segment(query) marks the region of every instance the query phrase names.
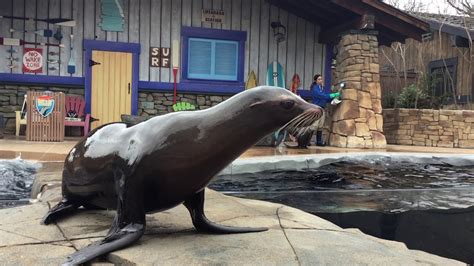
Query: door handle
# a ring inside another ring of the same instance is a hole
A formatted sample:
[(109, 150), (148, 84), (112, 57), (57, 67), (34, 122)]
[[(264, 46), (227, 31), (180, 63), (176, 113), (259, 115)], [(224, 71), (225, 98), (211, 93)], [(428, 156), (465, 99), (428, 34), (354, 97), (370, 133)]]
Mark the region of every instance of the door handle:
[(131, 85), (132, 84), (128, 83), (128, 94), (132, 93), (131, 92)]
[(94, 61), (90, 59), (89, 62), (89, 66), (91, 67), (96, 65), (100, 65), (102, 63)]

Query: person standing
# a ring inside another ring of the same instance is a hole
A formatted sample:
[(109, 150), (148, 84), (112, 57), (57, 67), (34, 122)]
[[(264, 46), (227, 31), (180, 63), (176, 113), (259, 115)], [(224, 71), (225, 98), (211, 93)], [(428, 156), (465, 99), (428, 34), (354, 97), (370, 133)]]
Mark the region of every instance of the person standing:
[(310, 88), (312, 100), (312, 103), (319, 106), (323, 109), (323, 114), (321, 118), (312, 125), (311, 124), (309, 132), (298, 139), (298, 146), (301, 148), (306, 148), (309, 144), (314, 131), (316, 131), (316, 146), (324, 146), (325, 144), (322, 137), (322, 128), (324, 124), (325, 118), (327, 114), (326, 105), (334, 99), (340, 96), (339, 92), (332, 93), (328, 93), (324, 91), (323, 84), (323, 79), (320, 74), (316, 74), (313, 79), (313, 83), (312, 83)]

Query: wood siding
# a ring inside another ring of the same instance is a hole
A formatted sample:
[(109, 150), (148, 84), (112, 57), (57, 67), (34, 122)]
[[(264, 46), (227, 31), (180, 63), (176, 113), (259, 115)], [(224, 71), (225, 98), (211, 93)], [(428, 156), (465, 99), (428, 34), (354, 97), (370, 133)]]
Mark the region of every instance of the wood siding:
[[(422, 43), (409, 38), (406, 42), (406, 69), (414, 71), (418, 73), (428, 73), (428, 66), (430, 62), (443, 59), (458, 58), (456, 82), (456, 87), (459, 95), (471, 95), (471, 102), (473, 94), (473, 80), (472, 76), (474, 71), (474, 52), (468, 48), (462, 48), (454, 46), (451, 36), (445, 33), (433, 32), (433, 40)], [(381, 69), (392, 66), (391, 60), (398, 71), (403, 72), (403, 62), (399, 51), (395, 52), (392, 48), (383, 46), (382, 45), (379, 58)]]
[[(100, 17), (100, 0), (0, 0), (0, 15), (23, 16), (41, 18), (72, 18), (77, 22), (74, 28), (62, 27), (64, 48), (42, 46), (45, 59), (60, 59), (61, 65), (44, 64), (43, 74), (48, 75), (70, 76), (67, 72), (67, 63), (69, 59), (69, 50), (70, 34), (74, 34), (74, 54), (76, 61), (76, 71), (72, 76), (80, 77), (84, 76), (82, 45), (83, 38), (118, 42), (141, 43), (140, 66), (140, 81), (172, 82), (172, 70), (165, 68), (149, 68), (149, 46), (171, 47), (172, 39), (179, 39), (181, 26), (186, 26), (247, 31), (247, 38), (245, 49), (245, 61), (244, 80), (250, 71), (254, 69), (260, 84), (264, 83), (268, 64), (277, 59), (284, 67), (287, 87), (291, 85), (291, 79), (295, 72), (299, 74), (305, 88), (310, 86), (314, 73), (323, 73), (324, 47), (317, 39), (320, 27), (283, 9), (274, 6), (263, 0), (123, 0), (125, 17), (124, 32), (105, 32), (99, 27)], [(9, 29), (26, 30), (49, 29), (56, 30), (56, 26), (42, 22), (5, 19), (1, 19), (0, 36), (21, 39), (29, 41), (57, 43), (56, 39), (42, 37), (31, 33), (17, 32), (10, 33)], [(201, 22), (201, 8), (221, 9), (225, 11), (225, 20), (223, 24)], [(0, 46), (0, 73), (22, 73), (21, 62), (13, 62), (19, 66), (13, 69), (6, 67), (11, 62), (5, 58), (11, 56), (6, 52), (11, 46)], [(287, 28), (287, 40), (276, 45), (270, 23), (278, 20)], [(14, 47), (18, 52), (13, 57), (22, 58), (22, 47)], [(50, 52), (61, 52), (59, 56), (45, 56)], [(58, 70), (49, 70), (54, 66)]]

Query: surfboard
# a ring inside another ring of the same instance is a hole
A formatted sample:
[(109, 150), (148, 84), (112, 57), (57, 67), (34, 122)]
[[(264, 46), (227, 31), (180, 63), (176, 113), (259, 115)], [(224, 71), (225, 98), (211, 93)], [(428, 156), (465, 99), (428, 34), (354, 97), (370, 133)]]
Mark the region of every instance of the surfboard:
[(258, 86), (258, 83), (257, 78), (253, 70), (248, 74), (248, 78), (245, 87), (246, 90), (249, 89), (253, 88)]
[(301, 87), (301, 81), (299, 75), (295, 73), (292, 78), (292, 80), (290, 88), (291, 92), (295, 93), (296, 94), (298, 89)]
[(283, 68), (280, 63), (276, 62), (278, 61), (273, 61), (268, 67), (267, 71), (266, 84), (266, 85), (279, 87), (286, 88), (285, 83), (285, 78), (283, 70)]

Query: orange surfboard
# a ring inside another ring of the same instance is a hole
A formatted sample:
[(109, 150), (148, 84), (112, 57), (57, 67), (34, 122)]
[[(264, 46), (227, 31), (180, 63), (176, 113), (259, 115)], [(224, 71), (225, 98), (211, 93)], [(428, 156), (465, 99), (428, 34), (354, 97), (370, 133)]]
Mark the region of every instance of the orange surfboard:
[(301, 87), (301, 82), (300, 78), (298, 74), (294, 74), (294, 77), (293, 75), (292, 80), (290, 88), (291, 92), (295, 93), (296, 94), (298, 89)]

